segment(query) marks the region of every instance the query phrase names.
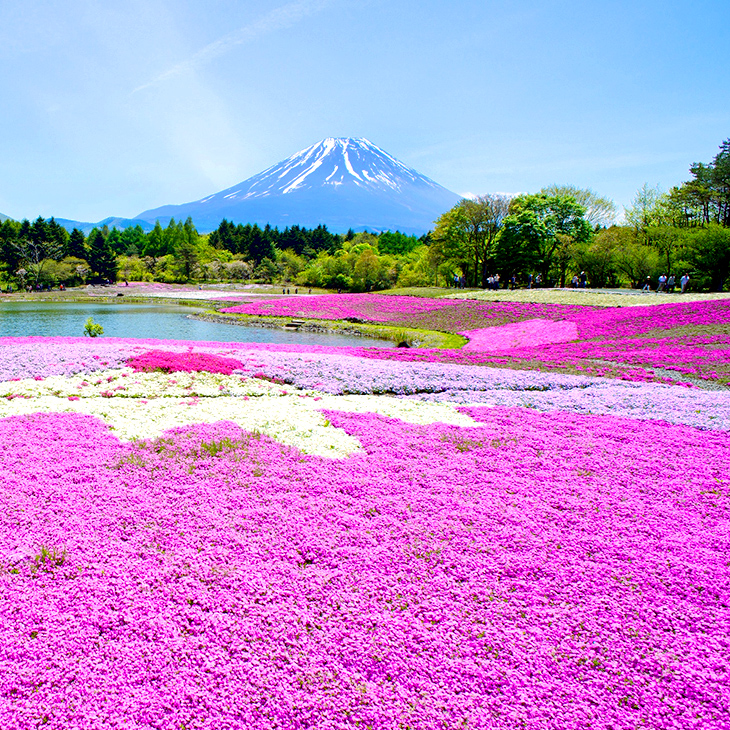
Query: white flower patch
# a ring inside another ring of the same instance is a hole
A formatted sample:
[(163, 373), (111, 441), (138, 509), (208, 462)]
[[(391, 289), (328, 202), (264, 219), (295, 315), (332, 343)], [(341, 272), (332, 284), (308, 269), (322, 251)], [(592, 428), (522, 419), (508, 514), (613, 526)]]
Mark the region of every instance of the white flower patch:
[(233, 397), (194, 399), (161, 398), (152, 400), (115, 398), (83, 398), (73, 401), (53, 396), (44, 396), (28, 399), (21, 398), (0, 403), (0, 417), (53, 412), (81, 413), (101, 418), (120, 440), (154, 438), (173, 428), (200, 423), (213, 423), (226, 420), (234, 422), (246, 430), (261, 432), (286, 445), (293, 446), (306, 453), (337, 458), (342, 458), (361, 449), (360, 442), (341, 429), (330, 426), (322, 412), (297, 402), (294, 397), (268, 397), (245, 400)]
[(341, 459), (362, 449), (360, 442), (342, 429), (331, 426), (321, 411), (326, 409), (362, 413), (373, 413), (416, 424), (444, 423), (462, 426), (479, 425), (450, 404), (400, 400), (388, 396), (366, 395), (339, 396), (300, 390), (291, 385), (283, 386), (255, 378), (207, 373), (135, 373), (126, 368), (97, 372), (93, 376), (52, 376), (42, 380), (28, 380), (0, 383), (0, 417), (55, 412), (81, 413), (102, 419), (120, 440), (155, 438), (170, 429), (181, 426), (229, 420), (250, 431), (259, 431), (284, 444), (295, 447), (304, 453)]
[(216, 397), (224, 395), (245, 396), (275, 395), (285, 391), (285, 387), (257, 378), (246, 377), (241, 375), (227, 375), (204, 372), (177, 372), (169, 374), (158, 372), (134, 372), (130, 367), (69, 376), (52, 376), (42, 379), (27, 379), (0, 383), (0, 397), (7, 397), (52, 395), (59, 397), (120, 397), (145, 398), (197, 396), (202, 397)]

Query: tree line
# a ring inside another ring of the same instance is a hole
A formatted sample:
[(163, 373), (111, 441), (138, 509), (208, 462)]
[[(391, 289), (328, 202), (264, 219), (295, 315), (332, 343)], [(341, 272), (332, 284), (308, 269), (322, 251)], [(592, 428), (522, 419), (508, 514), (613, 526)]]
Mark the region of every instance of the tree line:
[(200, 236), (191, 219), (159, 224), (147, 233), (139, 226), (123, 229), (95, 228), (86, 236), (78, 228), (68, 232), (52, 218), (18, 222), (9, 219), (0, 224), (0, 285), (23, 287), (69, 286), (119, 280), (168, 282), (227, 281), (289, 282), (301, 286), (353, 291), (370, 291), (394, 287), (450, 285), (455, 280), (466, 286), (485, 288), (495, 281), (565, 286), (578, 279), (594, 287), (641, 286), (663, 274), (679, 276), (688, 272), (694, 289), (722, 290), (730, 273), (730, 140), (726, 140), (711, 162), (690, 165), (691, 179), (665, 193), (646, 184), (638, 191), (621, 224), (616, 224), (616, 204), (591, 190), (553, 184), (536, 193), (513, 196), (489, 195), (462, 200), (439, 217), (432, 232), (419, 237), (397, 232), (332, 234), (324, 225), (309, 229), (295, 225), (284, 229), (223, 221), (212, 233)]
[(615, 225), (616, 205), (590, 190), (554, 185), (535, 193), (512, 197), (492, 195), (461, 201), (439, 218), (431, 238), (430, 260), (444, 273), (440, 278), (463, 277), (467, 286), (487, 287), (489, 279), (498, 274), (501, 281), (535, 281), (539, 277), (545, 284), (563, 286), (583, 277), (594, 287), (632, 286), (641, 288), (648, 279), (657, 283), (659, 276), (689, 274), (694, 289), (722, 291), (730, 273), (730, 140), (724, 141), (712, 162), (690, 165), (691, 179), (665, 193), (646, 184), (638, 191), (621, 224)]
[(344, 235), (332, 233), (323, 225), (310, 229), (296, 225), (280, 230), (269, 225), (235, 224), (224, 219), (216, 230), (206, 235), (199, 234), (190, 218), (184, 222), (172, 220), (164, 228), (159, 222), (147, 233), (139, 225), (121, 230), (107, 227), (95, 228), (86, 236), (78, 228), (69, 232), (53, 219), (39, 218), (32, 222), (7, 219), (0, 226), (0, 283), (2, 287), (36, 288), (104, 283), (118, 280), (181, 283), (196, 281), (227, 281), (290, 282), (302, 285), (364, 291), (394, 285), (404, 264), (399, 259), (408, 257), (414, 249), (424, 248), (426, 239), (388, 231), (378, 234), (348, 232)]

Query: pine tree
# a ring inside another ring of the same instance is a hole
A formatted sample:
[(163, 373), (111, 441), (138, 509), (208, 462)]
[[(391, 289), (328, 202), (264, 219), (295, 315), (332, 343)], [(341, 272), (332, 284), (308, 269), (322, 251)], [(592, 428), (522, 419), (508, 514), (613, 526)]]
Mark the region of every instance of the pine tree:
[(155, 259), (166, 254), (165, 247), (164, 232), (158, 219), (153, 229), (147, 236), (147, 239), (143, 249), (143, 255), (150, 256)]
[(265, 259), (275, 260), (275, 255), (274, 247), (271, 241), (270, 234), (271, 229), (268, 225), (263, 231), (255, 224), (252, 229), (251, 236), (248, 246), (248, 254), (254, 261), (257, 266)]
[(82, 231), (77, 228), (74, 228), (71, 233), (65, 250), (65, 255), (85, 260), (87, 260), (88, 254), (85, 241), (85, 237)]
[(198, 249), (199, 237), (198, 233), (193, 223), (192, 218), (188, 217), (184, 225), (180, 226), (174, 252), (176, 258), (178, 269), (185, 281), (190, 280), (198, 263), (199, 259)]
[(102, 232), (98, 229), (94, 228), (89, 235), (87, 240), (88, 250), (88, 256), (87, 260), (91, 268), (99, 278), (115, 281), (117, 272), (117, 264), (115, 255), (104, 236)]

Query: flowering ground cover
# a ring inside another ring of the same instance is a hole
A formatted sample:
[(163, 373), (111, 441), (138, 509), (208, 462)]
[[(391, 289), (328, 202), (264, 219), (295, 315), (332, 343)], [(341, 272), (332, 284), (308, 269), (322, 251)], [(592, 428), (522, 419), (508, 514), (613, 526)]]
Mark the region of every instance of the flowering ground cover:
[(574, 340), (578, 339), (578, 328), (575, 322), (544, 319), (536, 319), (499, 326), (461, 332), (470, 341), (462, 348), (466, 351), (484, 352), (506, 350), (524, 346), (536, 346)]
[[(70, 338), (2, 338), (0, 347), (0, 728), (100, 728), (434, 728), (727, 728), (730, 680), (726, 661), (730, 628), (730, 487), (726, 467), (730, 453), (730, 392), (433, 361), (383, 359), (364, 349)], [(714, 339), (701, 329), (726, 311), (688, 310), (672, 321), (677, 337)], [(589, 320), (581, 326), (632, 337), (656, 334), (661, 314), (637, 324)], [(497, 357), (474, 350), (462, 358)]]
[(546, 347), (524, 346), (510, 352), (510, 362), (524, 361), (539, 365), (565, 367), (574, 370), (584, 370), (595, 361), (640, 367), (632, 373), (623, 375), (635, 379), (651, 379), (645, 368), (661, 368), (702, 379), (726, 382), (730, 379), (730, 300), (719, 300), (627, 309), (610, 309), (576, 312), (571, 315), (571, 322), (575, 324), (579, 333), (580, 341), (560, 344), (551, 344)]
[(414, 362), (438, 362), (477, 365), (496, 365), (534, 369), (559, 370), (645, 382), (685, 382), (697, 379), (725, 384), (730, 382), (730, 299), (692, 301), (676, 298), (669, 303), (627, 307), (588, 307), (530, 302), (452, 300), (365, 294), (361, 295), (328, 295), (243, 305), (223, 310), (232, 313), (355, 320), (384, 323), (400, 326), (433, 328), (465, 335), (470, 341), (462, 350), (438, 351), (419, 349), (359, 353), (365, 357)]
[(684, 294), (677, 292), (672, 294), (651, 292), (646, 294), (631, 290), (561, 289), (534, 288), (536, 289), (465, 291), (450, 290), (440, 295), (449, 298), (475, 300), (483, 302), (498, 302), (509, 301), (513, 302), (563, 304), (599, 307), (626, 307), (662, 305), (672, 302), (698, 302), (730, 299), (730, 293), (704, 293), (688, 292)]
[(328, 294), (317, 296), (279, 299), (274, 301), (249, 303), (226, 308), (220, 311), (236, 314), (285, 317), (375, 322), (401, 327), (429, 329), (453, 333), (536, 318), (564, 319), (579, 307), (538, 303), (518, 303), (512, 302), (486, 303), (467, 301), (373, 294)]
[(261, 287), (253, 284), (245, 285), (236, 284), (207, 286), (203, 288), (195, 285), (168, 284), (159, 282), (130, 282), (123, 284), (119, 283), (108, 287), (95, 287), (89, 286), (84, 289), (84, 296), (101, 297), (115, 296), (119, 292), (126, 296), (167, 299), (238, 301), (251, 297), (272, 296), (272, 287)]

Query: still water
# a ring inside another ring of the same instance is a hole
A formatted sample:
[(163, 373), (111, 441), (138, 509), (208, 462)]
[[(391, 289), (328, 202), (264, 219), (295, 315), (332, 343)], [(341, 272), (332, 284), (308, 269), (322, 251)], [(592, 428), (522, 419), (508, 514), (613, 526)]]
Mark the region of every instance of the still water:
[(104, 328), (104, 337), (172, 339), (200, 341), (281, 343), (337, 346), (392, 347), (393, 342), (366, 338), (333, 334), (300, 332), (222, 324), (189, 319), (187, 315), (200, 311), (194, 308), (171, 305), (139, 304), (51, 302), (36, 301), (14, 302), (5, 300), (0, 303), (0, 336), (83, 336), (85, 321), (90, 317)]

